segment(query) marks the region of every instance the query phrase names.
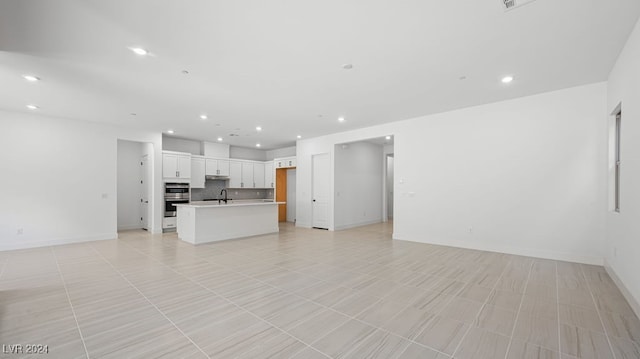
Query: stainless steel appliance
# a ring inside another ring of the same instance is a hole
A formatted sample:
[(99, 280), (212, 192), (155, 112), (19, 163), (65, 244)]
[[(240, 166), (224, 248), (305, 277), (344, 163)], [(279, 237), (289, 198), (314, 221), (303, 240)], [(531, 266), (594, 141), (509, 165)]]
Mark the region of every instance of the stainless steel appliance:
[(165, 183), (165, 204), (164, 217), (175, 217), (177, 214), (176, 204), (180, 204), (189, 203), (190, 200), (189, 185), (188, 183)]

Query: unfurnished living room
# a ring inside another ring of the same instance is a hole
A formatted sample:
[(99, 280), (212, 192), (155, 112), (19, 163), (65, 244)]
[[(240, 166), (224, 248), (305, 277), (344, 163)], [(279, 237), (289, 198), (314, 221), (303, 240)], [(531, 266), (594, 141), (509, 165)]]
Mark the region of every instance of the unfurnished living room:
[(1, 0), (0, 7), (0, 153), (3, 212), (0, 221), (0, 358), (226, 358), (535, 359), (640, 358), (640, 99), (640, 0), (293, 1), (143, 0)]

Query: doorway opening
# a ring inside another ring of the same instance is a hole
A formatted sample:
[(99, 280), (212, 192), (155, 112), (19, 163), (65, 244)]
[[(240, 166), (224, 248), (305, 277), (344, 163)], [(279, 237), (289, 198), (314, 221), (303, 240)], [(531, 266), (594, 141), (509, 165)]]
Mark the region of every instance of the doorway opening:
[(152, 190), (152, 170), (153, 144), (123, 140), (118, 140), (117, 145), (117, 231), (140, 229), (151, 230), (153, 201)]
[(288, 168), (276, 168), (276, 181), (275, 198), (276, 202), (287, 202), (284, 204), (278, 206), (278, 222), (289, 222), (295, 224), (296, 220), (296, 167), (290, 167)]
[(383, 217), (384, 221), (393, 221), (394, 197), (394, 153), (390, 153), (385, 155), (385, 172), (386, 170), (385, 179), (385, 189), (384, 198), (386, 213)]
[(393, 210), (393, 135), (335, 145), (334, 170), (334, 228), (338, 230), (383, 223), (385, 228), (392, 226)]

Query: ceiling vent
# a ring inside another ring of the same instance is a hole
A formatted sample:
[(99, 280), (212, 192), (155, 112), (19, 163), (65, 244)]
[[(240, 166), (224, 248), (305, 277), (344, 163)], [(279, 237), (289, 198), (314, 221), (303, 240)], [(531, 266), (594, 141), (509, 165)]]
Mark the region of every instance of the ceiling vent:
[(505, 10), (506, 11), (514, 9), (535, 1), (536, 0), (500, 0)]

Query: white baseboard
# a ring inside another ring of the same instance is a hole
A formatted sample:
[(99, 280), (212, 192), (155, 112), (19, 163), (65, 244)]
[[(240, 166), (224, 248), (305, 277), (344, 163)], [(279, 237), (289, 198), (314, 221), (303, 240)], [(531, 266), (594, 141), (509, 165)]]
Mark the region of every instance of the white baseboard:
[(16, 242), (0, 244), (0, 251), (5, 251), (25, 249), (61, 245), (101, 240), (116, 239), (117, 237), (117, 233), (105, 233), (103, 234), (99, 234), (82, 236), (62, 238), (44, 240), (34, 241)]
[(120, 231), (127, 230), (142, 229), (142, 225), (140, 224), (131, 224), (129, 225), (124, 225), (118, 226), (117, 230)]
[(526, 248), (519, 248), (500, 245), (495, 245), (483, 243), (481, 244), (455, 240), (447, 241), (440, 241), (436, 240), (422, 241), (414, 240), (394, 232), (392, 239), (401, 240), (405, 240), (415, 242), (446, 246), (469, 249), (493, 252), (509, 254), (523, 256), (563, 261), (602, 266), (604, 263), (604, 258), (591, 256), (579, 255), (572, 253), (558, 252)]
[(343, 230), (358, 227), (372, 224), (381, 223), (382, 221), (381, 219), (377, 219), (375, 220), (365, 221), (356, 223), (338, 226), (335, 227), (335, 230)]
[(606, 271), (620, 290), (627, 301), (637, 316), (640, 317), (640, 301), (634, 297), (628, 289), (624, 284), (617, 274), (607, 261), (605, 259), (604, 267)]

